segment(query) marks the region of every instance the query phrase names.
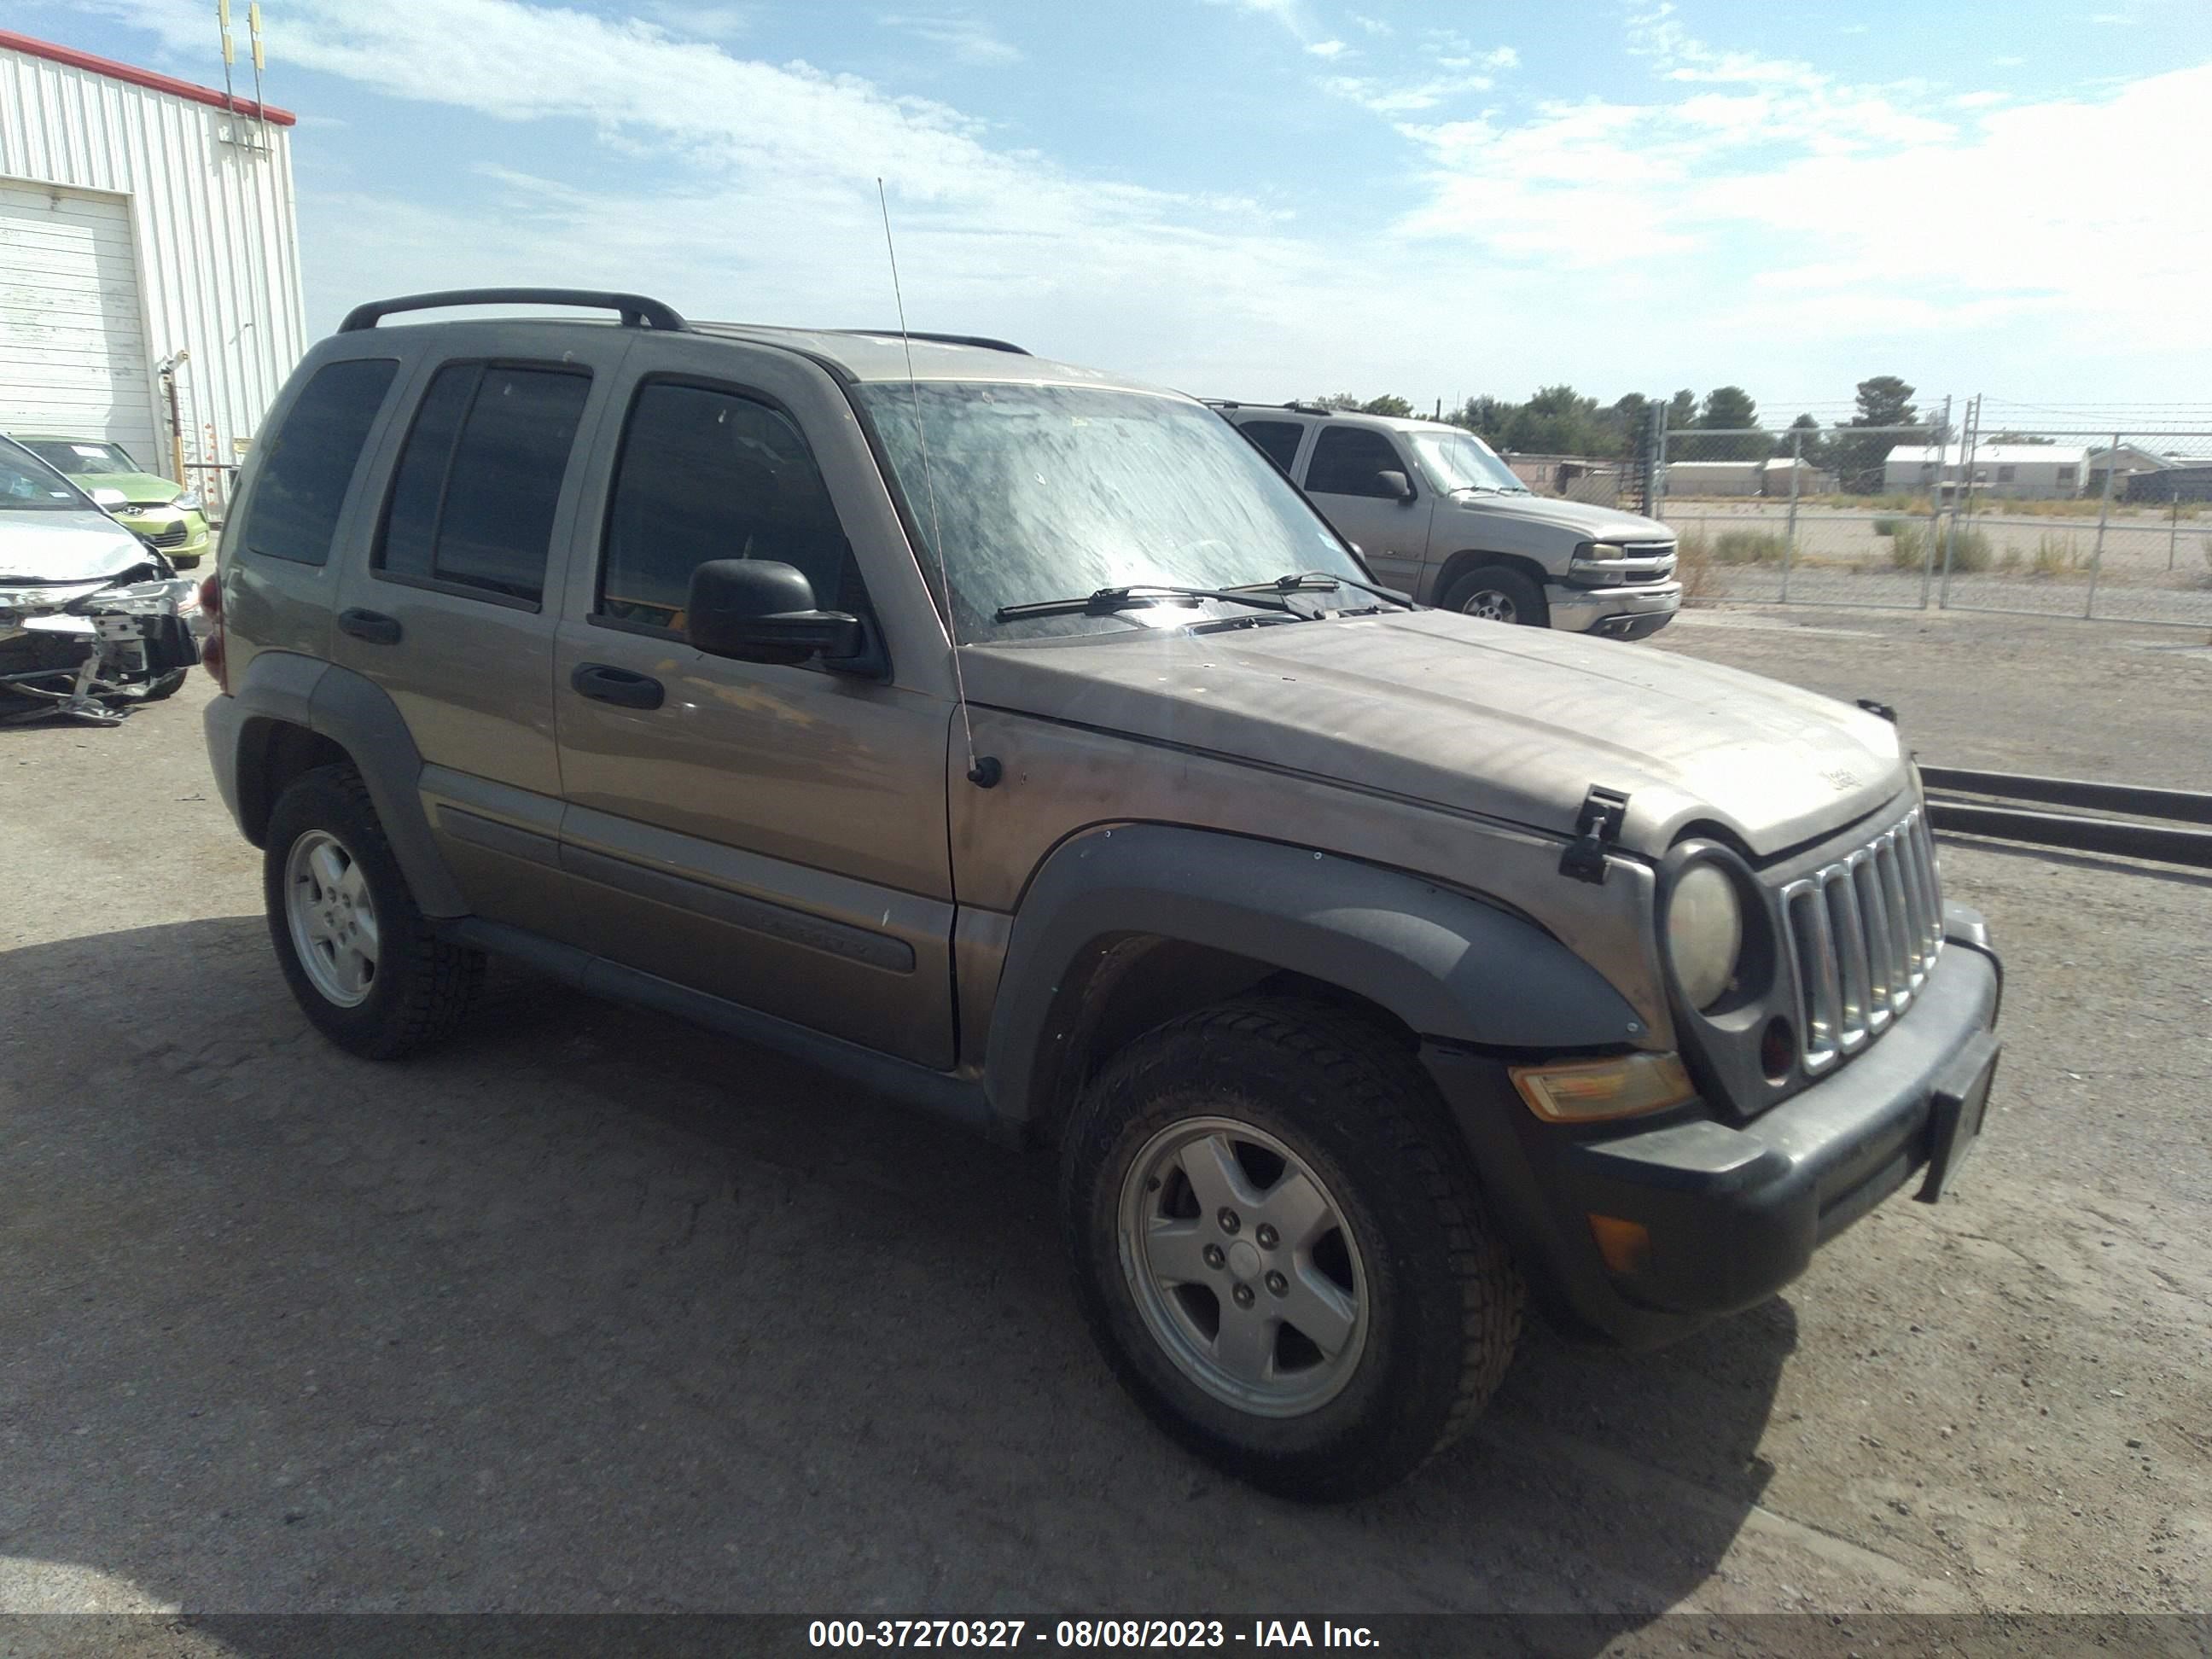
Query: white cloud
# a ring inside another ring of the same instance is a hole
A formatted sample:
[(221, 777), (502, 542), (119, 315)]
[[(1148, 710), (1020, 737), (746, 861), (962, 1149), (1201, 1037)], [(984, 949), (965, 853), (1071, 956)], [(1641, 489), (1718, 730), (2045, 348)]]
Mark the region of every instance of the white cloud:
[(1353, 102), (1380, 116), (1395, 118), (1426, 112), (1455, 98), (1491, 90), (1496, 84), (1494, 71), (1516, 69), (1521, 61), (1516, 49), (1506, 45), (1483, 52), (1455, 30), (1431, 30), (1424, 33), (1418, 50), (1407, 55), (1404, 68), (1396, 75), (1339, 75), (1324, 77), (1319, 83), (1328, 94)]
[(1326, 59), (1334, 59), (1349, 50), (1346, 42), (1336, 38), (1309, 44), (1305, 49), (1310, 54)]
[(655, 0), (647, 9), (649, 17), (675, 32), (703, 40), (726, 40), (744, 33), (752, 25), (757, 7), (747, 3), (696, 3), (690, 0)]
[(884, 27), (901, 31), (948, 51), (961, 62), (981, 65), (1001, 65), (1020, 61), (1024, 55), (1019, 49), (999, 36), (988, 24), (966, 14), (940, 14), (937, 15), (889, 15), (879, 19)]
[(1395, 33), (1394, 27), (1385, 21), (1364, 15), (1352, 14), (1352, 21), (1369, 34), (1377, 36), (1389, 36)]
[[(325, 325), (364, 295), (491, 283), (592, 284), (656, 291), (696, 314), (865, 325), (890, 313), (874, 179), (888, 179), (915, 325), (989, 332), (1207, 393), (1282, 398), (1336, 384), (1430, 398), (1571, 378), (1595, 392), (1789, 377), (1793, 392), (1888, 370), (1960, 391), (2179, 398), (2212, 341), (2212, 311), (2188, 303), (2212, 258), (2212, 223), (2172, 207), (2198, 194), (2197, 158), (2212, 151), (2212, 64), (2072, 99), (1991, 106), (1968, 88), (1852, 85), (1805, 64), (1710, 50), (1681, 33), (1636, 26), (1644, 90), (1462, 112), (1448, 101), (1511, 68), (1470, 41), (1404, 52), (1402, 81), (1338, 74), (1402, 134), (1417, 201), (1385, 231), (1290, 219), (1269, 201), (1152, 188), (1141, 173), (1091, 174), (1000, 143), (978, 114), (801, 64), (771, 64), (646, 23), (507, 0), (447, 0), (438, 8), (290, 0), (282, 58), (399, 102), (476, 112), (477, 168), (432, 193), (413, 177), (362, 178), (377, 153), (356, 141), (347, 184), (334, 189), (307, 131), (298, 140), (303, 250), (313, 319)], [(203, 49), (203, 0), (85, 0), (153, 30), (179, 56)]]

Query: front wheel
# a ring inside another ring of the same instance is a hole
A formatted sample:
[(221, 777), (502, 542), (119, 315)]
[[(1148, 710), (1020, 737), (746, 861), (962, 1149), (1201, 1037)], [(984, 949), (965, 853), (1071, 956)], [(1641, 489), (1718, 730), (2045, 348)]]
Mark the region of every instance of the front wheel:
[(1508, 566), (1483, 567), (1455, 580), (1443, 599), (1443, 608), (1486, 620), (1541, 627), (1548, 625), (1548, 606), (1540, 584), (1523, 572)]
[(1303, 1499), (1345, 1499), (1379, 1490), (1406, 1476), (1470, 1423), (1501, 1379), (1517, 1340), (1524, 1290), (1491, 1227), (1429, 1079), (1395, 1034), (1325, 1003), (1255, 998), (1222, 1005), (1165, 1024), (1130, 1044), (1084, 1092), (1063, 1146), (1062, 1216), (1080, 1300), (1105, 1355), (1141, 1407), (1172, 1437), (1221, 1467), (1262, 1488)]

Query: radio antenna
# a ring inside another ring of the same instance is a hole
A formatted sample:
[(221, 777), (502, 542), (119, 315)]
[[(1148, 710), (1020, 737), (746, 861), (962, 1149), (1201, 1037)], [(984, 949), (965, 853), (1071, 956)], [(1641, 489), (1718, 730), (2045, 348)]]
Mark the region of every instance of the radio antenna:
[(908, 332), (884, 182), (879, 175), (877, 180), (901, 338), (904, 351), (916, 436), (920, 449), (930, 522), (930, 538), (939, 567), (951, 653), (957, 699), (969, 766), (966, 776), (980, 787), (989, 788), (1000, 780), (1000, 768), (996, 758), (977, 758), (965, 689), (956, 612), (933, 489), (933, 477), (914, 363), (911, 336)]

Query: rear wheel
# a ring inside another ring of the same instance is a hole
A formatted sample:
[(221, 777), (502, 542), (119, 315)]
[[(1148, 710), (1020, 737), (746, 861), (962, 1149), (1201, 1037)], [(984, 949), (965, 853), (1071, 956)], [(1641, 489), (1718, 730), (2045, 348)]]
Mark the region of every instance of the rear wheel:
[(1548, 625), (1548, 606), (1540, 584), (1520, 569), (1496, 564), (1479, 568), (1455, 580), (1444, 598), (1444, 607), (1483, 619), (1541, 627)]
[(1325, 1003), (1250, 998), (1192, 1014), (1139, 1037), (1111, 1062), (1080, 1100), (1063, 1148), (1062, 1212), (1079, 1295), (1095, 1334), (1125, 1385), (1161, 1427), (1196, 1452), (1254, 1484), (1292, 1498), (1340, 1500), (1382, 1489), (1411, 1472), (1472, 1421), (1501, 1379), (1516, 1340), (1524, 1293), (1517, 1273), (1481, 1213), (1479, 1197), (1427, 1077), (1393, 1033)]
[(444, 939), (418, 909), (390, 848), (363, 781), (353, 767), (337, 764), (306, 772), (287, 787), (272, 810), (264, 843), (264, 898), (273, 944), (288, 984), (307, 1017), (332, 1042), (365, 1058), (400, 1058), (447, 1035), (469, 1011), (484, 979), (484, 957)]

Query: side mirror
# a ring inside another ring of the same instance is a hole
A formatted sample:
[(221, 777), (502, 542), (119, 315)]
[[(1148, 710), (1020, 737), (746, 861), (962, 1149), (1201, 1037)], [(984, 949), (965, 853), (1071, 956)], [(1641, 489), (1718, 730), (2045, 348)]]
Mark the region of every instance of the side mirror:
[(1386, 470), (1377, 472), (1375, 480), (1376, 493), (1394, 497), (1402, 502), (1414, 500), (1415, 492), (1406, 473), (1396, 470)]
[(831, 665), (867, 666), (858, 659), (870, 655), (867, 625), (851, 614), (817, 610), (809, 579), (793, 566), (778, 562), (728, 559), (703, 562), (692, 573), (686, 605), (688, 643), (705, 653), (749, 661), (793, 665), (820, 657)]
[(127, 511), (129, 505), (128, 498), (123, 491), (111, 488), (100, 488), (90, 491), (90, 496), (94, 504), (107, 514), (113, 515)]

